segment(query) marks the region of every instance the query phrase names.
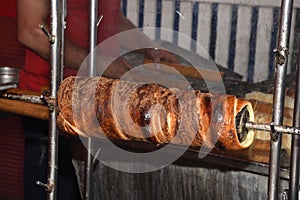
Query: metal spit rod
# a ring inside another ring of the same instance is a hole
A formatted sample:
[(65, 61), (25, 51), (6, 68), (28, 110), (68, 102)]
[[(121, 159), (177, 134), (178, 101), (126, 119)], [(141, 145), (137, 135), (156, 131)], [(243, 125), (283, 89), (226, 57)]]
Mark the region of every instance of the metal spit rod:
[[(97, 21), (98, 15), (98, 0), (90, 0), (90, 20), (89, 29), (90, 35), (89, 46), (90, 50), (89, 63), (89, 68), (88, 75), (91, 77), (95, 76), (96, 72), (96, 49), (95, 49), (97, 42), (97, 31), (98, 19)], [(92, 192), (93, 190), (93, 159), (92, 155), (93, 147), (93, 140), (91, 137), (87, 139), (87, 152), (86, 165), (85, 190), (84, 199), (88, 200), (92, 200), (93, 198)]]
[(275, 125), (274, 123), (268, 124), (263, 124), (251, 122), (246, 122), (245, 125), (246, 128), (250, 129), (254, 129), (258, 130), (267, 131), (274, 133), (276, 132), (290, 134), (295, 135), (299, 135), (300, 137), (300, 128), (290, 127), (291, 126)]
[(11, 83), (7, 84), (1, 84), (0, 87), (0, 92), (5, 90), (13, 88), (17, 88), (18, 86), (18, 84), (16, 83)]
[[(293, 5), (293, 0), (282, 0), (281, 5), (280, 23), (279, 30), (278, 41), (278, 45), (275, 58), (276, 64), (276, 74), (274, 86), (273, 107), (273, 119), (274, 125), (278, 125), (282, 124), (283, 120), (284, 99), (285, 93), (286, 70), (287, 68), (288, 52), (290, 33), (291, 22)], [(282, 137), (280, 132), (272, 132), (271, 134), (270, 155), (268, 187), (268, 199), (273, 200), (278, 199), (279, 193), (278, 189), (279, 187), (279, 180), (280, 158), (280, 151), (281, 147)]]

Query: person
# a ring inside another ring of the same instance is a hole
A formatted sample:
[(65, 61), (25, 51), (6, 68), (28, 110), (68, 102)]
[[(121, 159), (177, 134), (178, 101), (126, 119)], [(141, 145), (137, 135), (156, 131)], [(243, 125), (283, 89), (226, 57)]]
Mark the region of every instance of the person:
[[(39, 27), (40, 24), (45, 25), (49, 31), (50, 0), (17, 0), (18, 39), (26, 48), (25, 66), (21, 69), (19, 84), (21, 89), (40, 92), (44, 86), (49, 86), (50, 77), (49, 56), (49, 41), (47, 37)], [(34, 184), (38, 180), (46, 183), (47, 155), (47, 145), (48, 123), (30, 118), (22, 118), (25, 137), (25, 146), (24, 187), (25, 199), (36, 200), (46, 199), (46, 191), (41, 187)], [(89, 1), (85, 0), (68, 0), (66, 20), (67, 26), (65, 30), (64, 63), (65, 67), (64, 72), (64, 77), (76, 75), (77, 71), (88, 54), (88, 39)], [(59, 151), (58, 188), (58, 199), (80, 199), (74, 168), (72, 167), (69, 141), (60, 136)], [(123, 15), (120, 9), (120, 0), (99, 0), (99, 15), (103, 14), (103, 19), (100, 24), (99, 39), (99, 43), (117, 33), (135, 28), (134, 24)], [(119, 78), (133, 67), (123, 57), (118, 57), (109, 67), (102, 75), (113, 78)], [(177, 58), (172, 54), (162, 49), (154, 51), (151, 48), (138, 51), (157, 62), (165, 60), (166, 61), (177, 62)], [(142, 45), (153, 44), (143, 33), (128, 38), (128, 41), (136, 40), (146, 43)], [(119, 45), (126, 45), (130, 47), (130, 43), (121, 41)], [(112, 53), (119, 50), (112, 49)]]

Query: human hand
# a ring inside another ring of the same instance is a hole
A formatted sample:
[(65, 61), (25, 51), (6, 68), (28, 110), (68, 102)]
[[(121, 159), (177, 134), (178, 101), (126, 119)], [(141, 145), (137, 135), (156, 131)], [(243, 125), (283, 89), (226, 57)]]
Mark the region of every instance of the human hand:
[[(100, 70), (101, 75), (106, 77), (118, 79), (122, 77), (123, 75), (131, 69), (133, 68), (127, 61), (127, 60), (122, 57), (120, 57), (118, 58), (109, 64), (109, 66), (98, 70), (98, 74)], [(105, 62), (106, 61), (102, 62), (105, 63)], [(103, 64), (102, 65), (103, 67)]]
[(146, 54), (145, 56), (151, 59), (155, 62), (168, 62), (179, 63), (179, 61), (177, 57), (173, 54), (166, 50), (155, 48), (149, 48), (151, 49), (146, 49)]

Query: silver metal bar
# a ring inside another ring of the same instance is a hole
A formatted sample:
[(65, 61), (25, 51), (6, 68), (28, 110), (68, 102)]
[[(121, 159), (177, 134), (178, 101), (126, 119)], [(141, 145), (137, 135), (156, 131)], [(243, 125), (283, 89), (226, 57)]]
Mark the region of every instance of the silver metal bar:
[(95, 76), (96, 72), (96, 50), (95, 48), (97, 44), (97, 32), (98, 26), (97, 28), (98, 18), (98, 0), (90, 0), (90, 10), (91, 8), (90, 17), (90, 24), (89, 28), (90, 38), (89, 50), (90, 54), (89, 59), (89, 70), (88, 75), (91, 77)]
[(5, 90), (13, 88), (17, 88), (18, 86), (18, 84), (16, 83), (11, 83), (7, 84), (3, 84), (3, 86), (1, 83), (0, 88), (0, 92)]
[(297, 128), (288, 126), (278, 125), (274, 125), (273, 123), (269, 124), (262, 124), (250, 122), (246, 122), (245, 127), (249, 129), (253, 129), (265, 131), (274, 132), (287, 133), (285, 134), (299, 135), (300, 137), (300, 128)]
[(87, 150), (86, 167), (86, 173), (85, 190), (85, 199), (88, 200), (92, 200), (93, 198), (92, 194), (93, 184), (93, 159), (92, 154), (93, 144), (93, 140), (91, 137), (87, 139)]
[(14, 94), (10, 93), (6, 93), (0, 96), (2, 97), (2, 98), (14, 100), (18, 100), (27, 102), (31, 103), (40, 104), (45, 104), (45, 103), (41, 98), (41, 96), (33, 95)]
[[(96, 54), (95, 49), (97, 42), (97, 34), (98, 12), (98, 0), (90, 0), (90, 18), (89, 31), (90, 35), (89, 46), (90, 53), (89, 58), (89, 68), (88, 75), (91, 77), (95, 76), (96, 72)], [(93, 140), (92, 138), (88, 138), (87, 149), (86, 170), (86, 171), (85, 194), (84, 199), (88, 200), (92, 200), (93, 198), (93, 167), (93, 159), (92, 155), (93, 145)]]
[[(282, 0), (281, 5), (281, 11), (279, 31), (278, 40), (278, 46), (275, 58), (276, 62), (276, 74), (274, 86), (273, 109), (273, 121), (274, 125), (281, 125), (283, 121), (283, 112), (284, 106), (285, 88), (286, 74), (288, 55), (288, 49), (290, 34), (291, 20), (293, 4), (293, 0)], [(268, 200), (277, 200), (279, 195), (279, 190), (278, 192), (279, 184), (280, 156), (280, 152), (282, 140), (281, 132), (272, 132), (271, 135), (270, 154), (268, 188)]]
[[(289, 192), (289, 199), (292, 200), (297, 200), (298, 198), (299, 186), (299, 171), (300, 173), (299, 165), (300, 139), (300, 135), (293, 135), (292, 138), (292, 142), (290, 168)], [(300, 127), (300, 65), (300, 44), (299, 42), (298, 57), (297, 75), (296, 78), (296, 86), (294, 107), (293, 124), (294, 127)]]
[(60, 79), (59, 84), (63, 79), (64, 65), (64, 36), (64, 31), (66, 27), (66, 20), (65, 22), (66, 14), (66, 2), (67, 4), (66, 0), (61, 0), (61, 11), (60, 16), (61, 22), (60, 26), (61, 30), (61, 35), (60, 39), (61, 43), (61, 52), (60, 69)]
[[(50, 17), (51, 21), (51, 34), (53, 37), (53, 42), (50, 42), (50, 61), (51, 77), (50, 98), (56, 99), (57, 95), (57, 91), (61, 80), (60, 76), (61, 62), (62, 57), (61, 56), (62, 47), (61, 40), (62, 33), (61, 14), (62, 7), (61, 1), (57, 0), (51, 0), (51, 13)], [(51, 190), (48, 191), (47, 196), (47, 200), (53, 200), (57, 199), (57, 185), (58, 163), (58, 131), (56, 125), (56, 120), (57, 112), (55, 108), (50, 109), (49, 116), (49, 130), (48, 153), (48, 186), (51, 186)]]
[(55, 37), (52, 35), (50, 33), (45, 26), (46, 25), (40, 24), (39, 26), (40, 28), (48, 38), (50, 43), (53, 44), (55, 41)]

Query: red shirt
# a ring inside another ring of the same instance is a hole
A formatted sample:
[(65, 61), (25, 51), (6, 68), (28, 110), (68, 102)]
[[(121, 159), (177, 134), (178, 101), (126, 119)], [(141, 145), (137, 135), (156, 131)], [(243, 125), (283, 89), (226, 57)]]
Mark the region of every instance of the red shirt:
[[(66, 16), (67, 27), (65, 30), (65, 35), (67, 39), (71, 41), (84, 48), (88, 49), (89, 41), (89, 0), (68, 0), (67, 3), (67, 18)], [(25, 90), (37, 91), (41, 91), (41, 86), (49, 86), (50, 78), (50, 69), (49, 62), (45, 60), (30, 50), (26, 49), (25, 65), (21, 71), (19, 83), (21, 88)], [(120, 0), (99, 0), (99, 16), (102, 15), (104, 16), (102, 20), (98, 29), (98, 39), (99, 43), (104, 40), (117, 33), (118, 33), (119, 16), (120, 8)], [(65, 68), (64, 73), (64, 77), (72, 75), (76, 75), (77, 71), (69, 68)]]
[(16, 17), (16, 0), (0, 0), (0, 16)]

